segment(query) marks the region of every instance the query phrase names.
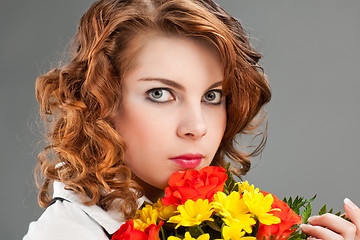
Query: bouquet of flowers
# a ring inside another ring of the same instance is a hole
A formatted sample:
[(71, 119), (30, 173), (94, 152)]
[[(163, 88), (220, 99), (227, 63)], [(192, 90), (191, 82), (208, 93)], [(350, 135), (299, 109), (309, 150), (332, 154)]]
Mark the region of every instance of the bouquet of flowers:
[[(191, 169), (186, 171), (175, 172), (169, 179), (169, 186), (165, 190), (165, 196), (154, 204), (146, 203), (139, 209), (135, 218), (128, 221), (113, 235), (112, 240), (128, 239), (145, 240), (198, 240), (221, 239), (229, 240), (242, 239), (246, 240), (265, 239), (283, 240), (288, 239), (305, 239), (306, 235), (299, 230), (299, 224), (305, 223), (311, 212), (311, 200), (305, 200), (299, 197), (281, 200), (269, 193), (261, 191), (247, 182), (238, 183), (234, 181), (230, 172), (226, 168), (212, 166), (208, 166), (199, 171)], [(321, 211), (326, 212), (326, 206)], [(301, 208), (305, 209), (300, 213)]]

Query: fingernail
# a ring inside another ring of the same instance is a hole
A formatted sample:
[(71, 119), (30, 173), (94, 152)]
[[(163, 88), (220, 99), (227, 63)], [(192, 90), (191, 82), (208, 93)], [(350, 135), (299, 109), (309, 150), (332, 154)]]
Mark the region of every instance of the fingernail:
[(302, 224), (299, 226), (301, 230), (305, 230), (305, 231), (310, 229), (312, 226), (310, 225), (304, 224)]
[(350, 209), (355, 209), (356, 207), (356, 206), (350, 199), (346, 198), (345, 197), (344, 202)]
[(302, 233), (306, 233), (305, 234), (309, 231), (310, 231), (312, 226), (307, 224), (302, 224), (298, 227), (300, 227)]
[(307, 219), (308, 222), (311, 222), (320, 216), (312, 216)]

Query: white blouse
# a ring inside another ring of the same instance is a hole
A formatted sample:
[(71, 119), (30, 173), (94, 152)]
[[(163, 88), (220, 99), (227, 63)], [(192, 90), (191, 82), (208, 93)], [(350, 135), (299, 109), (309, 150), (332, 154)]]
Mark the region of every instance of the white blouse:
[[(105, 230), (110, 234), (112, 234), (125, 222), (119, 214), (119, 212), (111, 211), (106, 211), (96, 205), (88, 206), (82, 204), (78, 195), (74, 192), (70, 190), (66, 190), (63, 183), (55, 181), (54, 184), (54, 189), (53, 198), (63, 198), (69, 201), (57, 201), (46, 209), (37, 221), (30, 223), (28, 233), (24, 236), (23, 240), (65, 240), (79, 240), (83, 239), (92, 240), (108, 240), (108, 238), (104, 231)], [(144, 201), (151, 202), (145, 197), (141, 197), (138, 201), (140, 207)]]

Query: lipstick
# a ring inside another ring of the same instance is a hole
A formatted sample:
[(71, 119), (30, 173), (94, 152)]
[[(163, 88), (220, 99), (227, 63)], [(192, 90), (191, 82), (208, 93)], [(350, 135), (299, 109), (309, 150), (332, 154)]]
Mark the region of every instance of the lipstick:
[(200, 165), (201, 162), (204, 156), (201, 154), (185, 154), (169, 159), (173, 161), (182, 168), (186, 169), (195, 168)]

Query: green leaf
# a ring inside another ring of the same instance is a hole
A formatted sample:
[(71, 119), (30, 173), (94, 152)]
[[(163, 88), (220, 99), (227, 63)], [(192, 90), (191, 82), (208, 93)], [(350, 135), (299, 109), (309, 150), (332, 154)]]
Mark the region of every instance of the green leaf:
[(214, 230), (220, 232), (221, 232), (221, 228), (217, 223), (210, 221), (206, 221), (206, 224)]
[(318, 213), (318, 215), (322, 215), (326, 213), (327, 211), (327, 205), (325, 204), (320, 210)]
[(293, 201), (292, 197), (291, 197), (287, 200), (288, 199), (284, 199), (285, 201), (288, 205), (296, 214), (300, 215), (300, 209), (304, 207), (306, 203), (308, 203), (309, 200), (306, 200), (302, 197), (297, 196)]
[(312, 201), (314, 201), (314, 200), (317, 196), (317, 194), (315, 194), (311, 199), (307, 200), (310, 204)]
[(239, 189), (239, 184), (235, 184), (234, 189), (233, 187), (232, 191), (237, 191), (238, 193)]
[(290, 236), (287, 240), (302, 240), (303, 238), (302, 239), (301, 234), (297, 234), (297, 235)]
[(340, 216), (340, 217), (350, 222), (352, 222), (350, 218), (349, 218), (345, 216), (347, 215), (343, 214), (341, 215)]
[(229, 170), (230, 166), (230, 162), (228, 162), (225, 167), (226, 170)]
[(197, 238), (202, 234), (199, 230), (197, 226), (192, 226), (188, 228), (188, 232), (190, 233), (193, 238)]
[(228, 176), (227, 180), (225, 182), (224, 189), (224, 193), (228, 195), (233, 191), (238, 191), (238, 187), (234, 179), (233, 178), (231, 173), (229, 169), (230, 167), (230, 163), (228, 163), (225, 168), (226, 170), (226, 172), (225, 172)]
[(308, 223), (307, 219), (311, 216), (312, 209), (310, 201), (306, 206), (304, 210), (303, 210), (301, 214), (303, 223), (306, 223), (304, 224)]

